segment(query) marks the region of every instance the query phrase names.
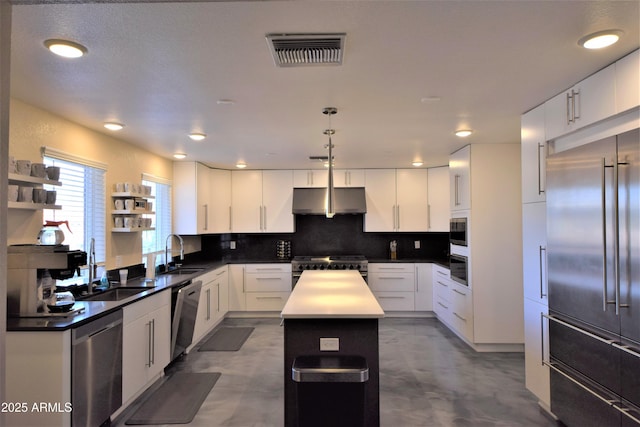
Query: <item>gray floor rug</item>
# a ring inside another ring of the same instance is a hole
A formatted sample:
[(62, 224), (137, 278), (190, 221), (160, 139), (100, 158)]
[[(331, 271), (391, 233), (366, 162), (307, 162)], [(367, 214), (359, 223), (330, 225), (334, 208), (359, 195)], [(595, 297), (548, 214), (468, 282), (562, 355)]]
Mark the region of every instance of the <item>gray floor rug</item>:
[(220, 373), (186, 373), (178, 372), (173, 375), (148, 397), (136, 411), (124, 424), (130, 425), (187, 424), (191, 422), (220, 376)]
[(251, 327), (221, 327), (215, 332), (213, 336), (206, 341), (199, 349), (199, 351), (235, 351), (239, 350), (255, 328)]

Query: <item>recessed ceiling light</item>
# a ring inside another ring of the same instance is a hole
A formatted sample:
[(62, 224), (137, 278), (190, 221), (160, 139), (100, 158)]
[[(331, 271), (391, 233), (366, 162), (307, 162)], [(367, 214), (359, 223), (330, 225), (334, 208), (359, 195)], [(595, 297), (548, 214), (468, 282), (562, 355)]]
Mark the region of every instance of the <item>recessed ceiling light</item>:
[(78, 43), (70, 41), (58, 39), (49, 39), (44, 42), (45, 46), (52, 52), (57, 55), (67, 58), (78, 58), (83, 56), (88, 51), (86, 47)]
[(466, 130), (459, 130), (455, 132), (455, 135), (462, 138), (470, 136), (473, 132), (472, 130), (468, 130), (464, 129)]
[(217, 99), (217, 104), (220, 105), (231, 105), (235, 104), (235, 101), (230, 99), (219, 99), (218, 101)]
[(206, 134), (202, 133), (198, 133), (194, 132), (189, 134), (189, 138), (195, 141), (200, 141), (206, 138)]
[(107, 129), (112, 131), (116, 131), (120, 130), (124, 128), (124, 125), (120, 123), (114, 122), (105, 122), (103, 126)]
[(617, 42), (623, 33), (622, 31), (618, 30), (605, 30), (590, 34), (581, 38), (578, 42), (579, 45), (587, 49), (599, 49), (607, 47)]
[(236, 165), (237, 168), (243, 169), (247, 167), (247, 165), (243, 162), (238, 162)]
[(186, 158), (186, 154), (184, 153), (176, 153), (172, 156), (177, 159), (182, 159)]
[(441, 101), (441, 97), (437, 96), (429, 96), (421, 98), (421, 103), (433, 103)]
[(421, 161), (416, 161), (412, 162), (412, 164), (414, 167), (419, 167), (423, 165), (423, 162)]

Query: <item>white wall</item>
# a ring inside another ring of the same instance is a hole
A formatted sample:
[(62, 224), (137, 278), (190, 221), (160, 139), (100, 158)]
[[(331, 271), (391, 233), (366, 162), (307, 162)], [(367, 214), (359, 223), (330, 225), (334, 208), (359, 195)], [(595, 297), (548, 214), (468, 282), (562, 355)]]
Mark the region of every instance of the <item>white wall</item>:
[[(172, 161), (108, 135), (90, 129), (69, 121), (61, 117), (30, 105), (16, 99), (10, 99), (9, 154), (17, 159), (27, 159), (33, 161), (41, 161), (41, 146), (49, 146), (88, 159), (97, 161), (107, 164), (106, 184), (107, 188), (107, 202), (111, 201), (109, 196), (115, 182), (140, 182), (142, 173), (146, 173), (171, 180), (173, 174)], [(110, 203), (107, 208), (106, 264), (108, 269), (116, 268), (116, 256), (121, 256), (123, 265), (133, 265), (141, 262), (142, 243), (141, 233), (111, 233)], [(42, 224), (42, 211), (12, 210), (8, 211), (8, 244), (34, 243)], [(185, 240), (187, 253), (200, 250), (200, 238), (194, 237)]]

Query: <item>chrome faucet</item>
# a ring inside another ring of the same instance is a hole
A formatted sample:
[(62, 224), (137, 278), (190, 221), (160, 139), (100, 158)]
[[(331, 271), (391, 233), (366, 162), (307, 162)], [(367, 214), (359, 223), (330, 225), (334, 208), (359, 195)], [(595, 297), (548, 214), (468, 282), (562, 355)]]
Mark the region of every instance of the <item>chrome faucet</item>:
[(95, 278), (96, 269), (95, 252), (95, 239), (91, 238), (90, 242), (89, 257), (89, 270), (88, 289), (88, 293), (91, 294), (93, 293), (93, 282)]
[(169, 272), (169, 243), (172, 236), (174, 236), (178, 238), (180, 245), (180, 260), (184, 260), (184, 242), (182, 237), (178, 234), (169, 234), (167, 237), (165, 245), (165, 272)]

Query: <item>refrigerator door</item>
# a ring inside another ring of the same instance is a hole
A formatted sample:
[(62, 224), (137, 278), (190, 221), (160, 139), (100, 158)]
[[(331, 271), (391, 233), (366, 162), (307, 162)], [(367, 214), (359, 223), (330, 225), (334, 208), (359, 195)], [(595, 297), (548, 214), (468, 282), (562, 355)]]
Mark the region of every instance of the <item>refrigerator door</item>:
[(547, 241), (549, 302), (550, 311), (572, 317), (588, 324), (619, 334), (620, 323), (615, 311), (614, 238), (614, 216), (613, 165), (616, 160), (616, 138), (612, 137), (552, 155), (547, 158)]
[(640, 130), (636, 129), (618, 136), (619, 186), (618, 198), (619, 208), (619, 236), (620, 296), (621, 334), (625, 337), (640, 343)]

